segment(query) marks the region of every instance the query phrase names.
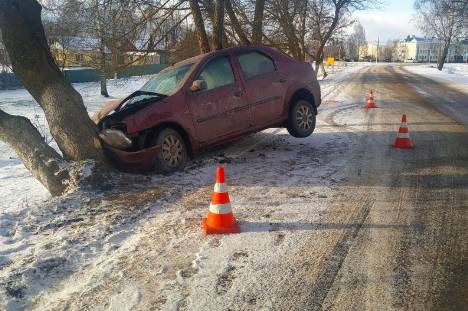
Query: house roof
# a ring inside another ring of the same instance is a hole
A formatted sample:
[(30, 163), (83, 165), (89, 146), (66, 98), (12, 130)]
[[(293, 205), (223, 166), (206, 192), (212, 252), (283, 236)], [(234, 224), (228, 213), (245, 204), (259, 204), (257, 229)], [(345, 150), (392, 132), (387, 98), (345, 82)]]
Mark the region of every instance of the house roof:
[[(61, 37), (54, 38), (52, 42), (57, 43), (62, 47), (67, 50), (78, 51), (97, 51), (99, 48), (99, 39), (94, 37), (63, 36), (59, 36)], [(108, 53), (111, 51), (105, 46), (105, 52)]]

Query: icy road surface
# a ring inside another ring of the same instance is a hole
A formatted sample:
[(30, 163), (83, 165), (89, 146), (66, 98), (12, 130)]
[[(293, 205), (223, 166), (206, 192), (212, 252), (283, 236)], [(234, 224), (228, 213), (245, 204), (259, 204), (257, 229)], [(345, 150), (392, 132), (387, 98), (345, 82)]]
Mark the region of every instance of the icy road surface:
[[(361, 65), (348, 67), (321, 82), (324, 99), (315, 133), (307, 139), (294, 139), (283, 129), (270, 129), (230, 144), (207, 151), (199, 157), (183, 172), (169, 176), (132, 176), (117, 182), (113, 189), (99, 194), (78, 193), (45, 201), (16, 193), (17, 200), (5, 195), (10, 203), (0, 213), (0, 309), (70, 310), (315, 310), (323, 308), (336, 310), (427, 309), (461, 309), (468, 304), (466, 292), (467, 284), (468, 129), (463, 123), (468, 90), (466, 86), (454, 88), (446, 80), (431, 81), (398, 65)], [(232, 205), (243, 232), (236, 235), (203, 237), (199, 220), (206, 215), (213, 185), (215, 168), (220, 162), (225, 166)], [(397, 150), (388, 146), (394, 141), (402, 113), (407, 114), (415, 150)], [(367, 111), (362, 108), (369, 88), (375, 89), (378, 109)], [(3, 164), (1, 181), (8, 185), (8, 177), (19, 182), (28, 178), (8, 175)], [(456, 119), (450, 111), (460, 109)]]

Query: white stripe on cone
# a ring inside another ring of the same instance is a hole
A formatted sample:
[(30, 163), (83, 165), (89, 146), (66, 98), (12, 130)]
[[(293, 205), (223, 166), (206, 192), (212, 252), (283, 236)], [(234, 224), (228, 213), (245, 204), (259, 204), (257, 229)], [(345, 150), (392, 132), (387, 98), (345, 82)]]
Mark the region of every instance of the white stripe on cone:
[(222, 204), (216, 204), (210, 203), (210, 207), (209, 210), (211, 213), (218, 214), (224, 214), (231, 213), (232, 211), (230, 203)]
[(228, 192), (227, 187), (225, 183), (215, 183), (214, 188), (214, 192), (221, 193), (223, 193)]
[(397, 138), (410, 138), (409, 135), (409, 133), (398, 133)]

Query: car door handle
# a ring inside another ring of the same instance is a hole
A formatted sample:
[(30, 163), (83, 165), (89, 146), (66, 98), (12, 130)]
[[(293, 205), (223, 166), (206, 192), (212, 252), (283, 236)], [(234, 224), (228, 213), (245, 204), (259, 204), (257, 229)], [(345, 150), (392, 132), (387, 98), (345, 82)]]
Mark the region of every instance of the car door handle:
[(288, 81), (286, 78), (280, 78), (279, 82), (282, 83), (284, 83)]
[(240, 90), (239, 90), (235, 92), (234, 95), (236, 97), (241, 97), (243, 94), (244, 93)]

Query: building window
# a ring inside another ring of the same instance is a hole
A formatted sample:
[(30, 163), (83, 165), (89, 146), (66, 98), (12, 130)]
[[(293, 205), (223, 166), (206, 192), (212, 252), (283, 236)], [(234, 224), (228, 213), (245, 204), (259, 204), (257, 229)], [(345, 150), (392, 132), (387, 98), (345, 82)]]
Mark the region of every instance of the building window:
[(76, 54), (75, 57), (75, 61), (79, 63), (83, 62), (84, 61), (84, 57), (83, 54)]

